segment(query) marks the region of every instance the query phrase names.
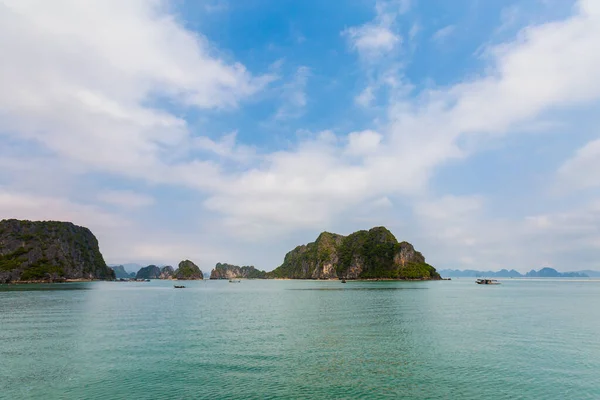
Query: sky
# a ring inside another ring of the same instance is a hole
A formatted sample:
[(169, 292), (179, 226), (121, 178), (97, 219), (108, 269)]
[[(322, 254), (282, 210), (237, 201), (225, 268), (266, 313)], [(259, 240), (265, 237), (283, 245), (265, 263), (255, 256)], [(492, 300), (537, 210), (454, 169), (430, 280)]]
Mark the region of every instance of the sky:
[(436, 269), (514, 269), (522, 271), (547, 267), (565, 271), (600, 268), (600, 7), (597, 0), (376, 0), (323, 1), (319, 0), (171, 0), (0, 0), (0, 218), (70, 221), (91, 228), (107, 263), (172, 264), (189, 258), (207, 272), (219, 261), (271, 270), (281, 264), (286, 251), (315, 239), (322, 230), (343, 234), (384, 225), (400, 240), (410, 241)]

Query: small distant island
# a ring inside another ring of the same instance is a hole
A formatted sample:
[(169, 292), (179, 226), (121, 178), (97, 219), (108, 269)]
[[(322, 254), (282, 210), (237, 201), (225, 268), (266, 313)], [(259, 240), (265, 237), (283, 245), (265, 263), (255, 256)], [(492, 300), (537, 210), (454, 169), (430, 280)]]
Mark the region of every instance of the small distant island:
[(283, 264), (274, 270), (267, 273), (267, 278), (308, 279), (385, 279), (408, 280), (437, 280), (442, 279), (435, 268), (425, 262), (425, 257), (408, 242), (398, 242), (392, 233), (384, 227), (376, 227), (367, 231), (363, 230), (355, 232), (347, 236), (326, 232), (321, 233), (315, 242), (299, 246), (286, 254)]
[(118, 279), (125, 279), (134, 278), (136, 277), (136, 273), (130, 273), (126, 271), (123, 265), (118, 265), (116, 266), (110, 266), (110, 267), (115, 273), (115, 277)]
[(107, 266), (99, 249), (98, 241), (89, 229), (68, 222), (46, 221), (28, 221), (12, 219), (0, 220), (0, 283), (21, 282), (34, 282), (45, 281), (56, 282), (71, 280), (115, 279), (115, 272)]
[(242, 266), (242, 267), (225, 263), (217, 263), (215, 267), (210, 274), (210, 280), (225, 279), (267, 279), (267, 272), (256, 269), (254, 266)]
[(137, 281), (142, 280), (156, 279), (163, 280), (200, 280), (204, 278), (202, 272), (196, 264), (188, 260), (184, 260), (180, 262), (177, 270), (173, 269), (173, 267), (169, 265), (161, 267), (154, 265), (150, 265), (140, 268), (137, 273), (128, 274), (121, 265), (111, 267), (115, 272), (117, 279), (124, 280), (133, 280)]
[(202, 272), (196, 264), (189, 260), (184, 260), (179, 263), (178, 269), (174, 271), (173, 278), (179, 280), (200, 280), (204, 279)]
[(591, 276), (598, 272), (591, 271), (566, 272), (562, 273), (553, 268), (546, 267), (541, 269), (538, 271), (532, 270), (523, 275), (521, 273), (513, 269), (509, 270), (505, 269), (498, 271), (461, 270), (456, 270), (448, 269), (439, 271), (441, 276), (448, 277), (503, 277), (507, 278), (514, 277), (512, 278), (531, 277), (540, 277), (585, 278), (586, 278)]

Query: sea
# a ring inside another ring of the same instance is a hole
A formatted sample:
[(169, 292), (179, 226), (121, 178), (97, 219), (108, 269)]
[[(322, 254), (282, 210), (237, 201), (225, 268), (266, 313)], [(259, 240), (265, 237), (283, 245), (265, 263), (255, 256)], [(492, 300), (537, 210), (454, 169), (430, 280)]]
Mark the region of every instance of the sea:
[(174, 289), (172, 281), (0, 285), (0, 399), (374, 399), (393, 398), (420, 399), (600, 399), (600, 281), (591, 279), (501, 279), (501, 286), (475, 285), (475, 279), (465, 278), (448, 281), (400, 282), (243, 280), (239, 284), (226, 281), (187, 281), (184, 289)]

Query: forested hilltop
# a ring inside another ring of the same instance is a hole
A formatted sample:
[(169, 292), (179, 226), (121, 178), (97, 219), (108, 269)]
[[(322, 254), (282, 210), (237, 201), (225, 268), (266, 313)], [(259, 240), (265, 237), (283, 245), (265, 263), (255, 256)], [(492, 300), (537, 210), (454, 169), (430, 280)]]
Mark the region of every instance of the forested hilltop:
[(107, 266), (99, 249), (98, 242), (96, 238), (89, 229), (68, 222), (46, 221), (32, 221), (10, 219), (0, 221), (0, 283), (19, 281), (59, 281), (69, 279), (115, 279), (115, 272)]
[(286, 254), (283, 264), (266, 275), (271, 278), (310, 279), (395, 279), (434, 280), (441, 279), (435, 268), (425, 262), (425, 258), (409, 242), (398, 242), (392, 233), (384, 227), (376, 227), (367, 231), (363, 230), (344, 236), (327, 232), (321, 233), (316, 241), (298, 247)]
[(235, 279), (239, 278), (252, 279), (263, 279), (267, 277), (267, 273), (264, 271), (256, 269), (254, 266), (242, 266), (242, 267), (225, 263), (217, 263), (215, 267), (210, 274), (210, 279), (214, 280), (217, 279)]

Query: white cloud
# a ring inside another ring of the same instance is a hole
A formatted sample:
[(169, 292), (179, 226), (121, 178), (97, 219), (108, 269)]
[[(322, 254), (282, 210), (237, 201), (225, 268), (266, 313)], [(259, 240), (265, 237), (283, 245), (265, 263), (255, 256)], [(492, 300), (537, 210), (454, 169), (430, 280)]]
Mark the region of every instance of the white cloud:
[(600, 138), (590, 142), (578, 150), (573, 157), (569, 159), (559, 168), (558, 173), (561, 186), (569, 189), (576, 188), (588, 188), (600, 186), (600, 174), (597, 173), (600, 171)]
[(342, 33), (350, 39), (351, 47), (366, 57), (376, 57), (384, 53), (389, 52), (394, 49), (395, 46), (401, 42), (401, 37), (393, 32), (390, 28), (384, 26), (368, 25), (363, 25), (365, 26), (349, 28)]
[(600, 248), (600, 233), (597, 228), (600, 223), (600, 206), (597, 202), (585, 203), (576, 209), (542, 214), (526, 214), (522, 217), (504, 218), (494, 216), (492, 207), (487, 207), (487, 200), (480, 196), (441, 196), (443, 197), (423, 200), (415, 204), (415, 220), (413, 228), (413, 235), (420, 248), (432, 249), (425, 252), (428, 256), (428, 261), (439, 268), (476, 269), (481, 270), (516, 269), (523, 272), (551, 265), (562, 271), (591, 268), (597, 269), (597, 253)]
[(239, 63), (224, 61), (204, 37), (186, 30), (169, 12), (164, 2), (136, 0), (125, 2), (110, 0), (95, 3), (64, 0), (52, 2), (26, 0), (4, 2), (0, 7), (0, 35), (8, 40), (0, 41), (0, 52), (4, 55), (0, 67), (0, 133), (10, 133), (20, 139), (31, 139), (51, 150), (61, 157), (73, 159), (97, 169), (119, 172), (124, 170), (135, 176), (154, 175), (155, 168), (163, 168), (161, 158), (188, 139), (185, 120), (151, 105), (156, 98), (167, 98), (176, 104), (206, 109), (236, 107), (240, 101), (257, 92), (270, 80), (270, 76), (255, 77)]
[(425, 90), (414, 102), (403, 97), (389, 106), (390, 124), (377, 131), (381, 136), (374, 152), (363, 153), (359, 159), (346, 157), (351, 151), (354, 141), (338, 142), (307, 141), (295, 149), (279, 152), (266, 156), (261, 166), (227, 181), (206, 203), (210, 208), (222, 213), (236, 223), (249, 226), (282, 224), (292, 230), (294, 226), (319, 228), (322, 224), (373, 198), (383, 195), (416, 195), (423, 191), (435, 169), (449, 160), (466, 156), (477, 148), (462, 148), (460, 141), (473, 135), (499, 135), (508, 133), (515, 125), (533, 121), (543, 113), (560, 107), (571, 106), (600, 97), (600, 54), (599, 47), (600, 26), (598, 14), (590, 12), (588, 3), (583, 3), (579, 13), (563, 21), (548, 23), (523, 30), (516, 41), (488, 49), (490, 65), (485, 75), (447, 88)]
[(228, 10), (230, 6), (229, 2), (224, 0), (211, 0), (207, 2), (206, 1), (205, 7), (204, 5), (206, 11), (210, 13), (223, 12)]
[(4, 219), (15, 218), (15, 219), (69, 221), (75, 224), (88, 227), (92, 226), (96, 227), (101, 231), (111, 230), (117, 228), (121, 228), (131, 225), (128, 220), (118, 215), (107, 212), (98, 207), (73, 202), (62, 198), (33, 195), (27, 193), (10, 191), (5, 188), (0, 188), (0, 214)]
[(192, 141), (193, 148), (206, 151), (214, 154), (224, 159), (231, 159), (238, 162), (246, 162), (252, 159), (256, 156), (256, 150), (249, 146), (240, 145), (236, 140), (237, 135), (237, 131), (225, 135), (216, 141), (204, 136), (195, 137)]
[(410, 30), (409, 31), (409, 38), (411, 41), (415, 39), (422, 29), (419, 23), (418, 22), (414, 22), (416, 23), (413, 23)]
[(307, 100), (306, 87), (311, 73), (309, 68), (305, 66), (302, 66), (297, 68), (296, 72), (292, 81), (282, 86), (281, 104), (274, 116), (274, 120), (281, 120), (293, 118), (297, 118), (302, 115), (307, 104)]
[(443, 42), (452, 35), (453, 35), (456, 29), (456, 25), (449, 25), (436, 31), (432, 36), (432, 40), (437, 41), (435, 42), (441, 43)]
[(99, 194), (98, 198), (101, 202), (125, 208), (136, 208), (148, 206), (154, 204), (154, 199), (150, 196), (138, 193), (128, 190), (104, 190)]
[(447, 195), (437, 199), (416, 203), (415, 210), (417, 216), (431, 220), (440, 221), (449, 221), (454, 224), (459, 222), (469, 216), (478, 215), (483, 207), (483, 198), (480, 196), (460, 196)]
[(353, 155), (360, 155), (373, 154), (377, 152), (381, 143), (382, 139), (381, 134), (370, 130), (359, 132), (353, 132), (348, 135), (348, 144), (346, 150), (348, 154)]
[(341, 32), (341, 35), (346, 37), (351, 48), (359, 53), (360, 56), (367, 62), (375, 62), (381, 57), (393, 51), (402, 42), (402, 38), (397, 31), (396, 23), (396, 19), (398, 15), (406, 13), (410, 6), (410, 1), (378, 1), (375, 6), (376, 16), (374, 20), (363, 25), (348, 28)]
[(369, 107), (375, 98), (373, 86), (367, 86), (359, 95), (355, 97), (355, 102), (361, 106), (364, 107)]

